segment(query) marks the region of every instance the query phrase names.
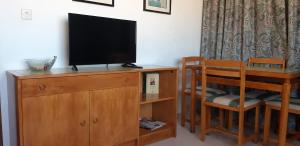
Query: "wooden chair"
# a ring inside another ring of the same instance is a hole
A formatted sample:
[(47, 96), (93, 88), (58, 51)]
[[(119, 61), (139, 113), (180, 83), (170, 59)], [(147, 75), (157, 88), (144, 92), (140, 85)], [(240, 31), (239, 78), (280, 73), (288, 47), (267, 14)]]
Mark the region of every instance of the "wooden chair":
[[(279, 94), (271, 99), (266, 99), (265, 102), (266, 106), (265, 110), (264, 127), (263, 142), (263, 146), (268, 146), (270, 142), (271, 143), (276, 143), (279, 141), (275, 139), (270, 139), (270, 128), (271, 120), (272, 110), (275, 110), (280, 111), (281, 105), (281, 98)], [(289, 111), (287, 112), (298, 115), (300, 116), (300, 98), (290, 97)], [(280, 64), (282, 69), (286, 68), (285, 67), (285, 62), (286, 61), (277, 59), (276, 61), (273, 61), (273, 64)], [(298, 82), (298, 87), (295, 88), (299, 88), (299, 79)], [(288, 145), (292, 145), (290, 144), (285, 144)], [(298, 124), (300, 123), (295, 123)]]
[[(256, 65), (264, 65), (269, 68), (276, 68), (280, 67), (281, 69), (285, 69), (285, 60), (277, 58), (259, 58), (251, 57), (248, 59), (248, 63), (247, 65), (248, 67), (252, 67)], [(270, 92), (266, 91), (252, 90), (253, 91), (246, 92), (246, 97), (251, 98), (255, 98), (261, 100), (265, 99), (266, 98), (272, 98), (277, 96), (277, 94), (275, 93)], [(229, 111), (228, 122), (228, 129), (231, 129), (232, 127), (233, 112)], [(253, 80), (266, 80), (265, 78), (261, 78), (257, 77), (253, 78), (250, 77), (246, 79)], [(269, 82), (274, 82), (274, 79), (271, 79), (273, 80)]]
[[(263, 142), (263, 146), (268, 146), (270, 142), (275, 143), (279, 142), (278, 141), (274, 139), (270, 139), (269, 136), (270, 136), (270, 132), (271, 114), (272, 110), (275, 110), (280, 111), (281, 105), (281, 99), (279, 95), (277, 98), (270, 100), (266, 101), (265, 104), (266, 102), (265, 116), (264, 129)], [(299, 98), (295, 98), (291, 97), (290, 100), (289, 109), (289, 113), (294, 113), (292, 114), (300, 115), (300, 100)], [(288, 145), (287, 143), (286, 145)]]
[(271, 68), (275, 68), (277, 64), (278, 65), (282, 68), (280, 69), (285, 69), (285, 60), (277, 58), (256, 58), (250, 57), (252, 58), (249, 58), (248, 62), (248, 66), (254, 66), (256, 64), (266, 64), (270, 66)]
[[(184, 126), (185, 126), (186, 120), (186, 96), (191, 96), (191, 80), (188, 80), (188, 73), (187, 75), (188, 70), (187, 66), (192, 65), (199, 65), (199, 67), (204, 60), (204, 58), (195, 56), (190, 56), (188, 57), (183, 57), (182, 62), (182, 99), (181, 110), (182, 108), (181, 115), (181, 125)], [(191, 132), (195, 132), (195, 115), (196, 115), (194, 111), (195, 109), (195, 102), (196, 101), (190, 100), (190, 109), (189, 107), (190, 113), (190, 122)], [(200, 99), (201, 97), (201, 86), (196, 83), (195, 88), (196, 88), (195, 97), (196, 99)], [(210, 88), (207, 89), (210, 90), (210, 93), (225, 93), (224, 91), (216, 89)], [(199, 70), (198, 75), (198, 77), (201, 71)]]
[[(187, 78), (187, 70), (188, 72), (187, 66), (190, 65), (200, 65), (203, 60), (203, 58), (201, 57), (194, 56), (191, 56), (187, 57), (183, 57), (182, 60), (182, 93), (181, 98), (182, 96), (181, 113), (181, 125), (184, 126), (185, 126), (186, 120), (186, 96), (190, 96), (191, 94), (191, 85), (187, 86), (187, 83), (191, 84), (191, 81), (188, 81)], [(196, 91), (196, 95), (199, 96), (202, 94), (200, 93), (199, 95), (199, 91)], [(190, 116), (191, 118), (191, 115)]]
[[(275, 143), (277, 143), (277, 140), (273, 139), (270, 140), (269, 135), (270, 137), (270, 128), (271, 116), (271, 112), (272, 110), (276, 110), (279, 111), (281, 107), (281, 99), (280, 94), (279, 94), (269, 97), (266, 98), (264, 104), (265, 102), (266, 107), (265, 108), (264, 130), (263, 141), (263, 146), (268, 146), (270, 142)], [(281, 69), (285, 69), (285, 60), (281, 59), (271, 58), (250, 58), (249, 61), (249, 65), (258, 64), (268, 64), (272, 67), (270, 68), (275, 68), (276, 66), (280, 66)], [(289, 113), (300, 115), (300, 99), (295, 98), (291, 97), (290, 102), (289, 109)]]
[[(259, 118), (260, 100), (255, 99), (251, 99), (245, 98), (245, 65), (242, 61), (211, 60), (206, 60), (202, 65), (202, 95), (201, 118), (201, 128), (200, 139), (204, 141), (205, 139), (205, 135), (210, 132), (219, 132), (231, 136), (238, 137), (238, 145), (241, 146), (248, 141), (253, 140), (257, 140), (259, 135)], [(222, 127), (212, 127), (210, 121), (211, 115), (210, 108), (216, 108), (231, 111), (238, 112), (239, 116), (239, 120), (238, 133), (234, 133), (231, 131)], [(207, 96), (206, 92), (207, 82), (208, 78), (210, 82), (214, 81), (218, 81), (218, 83), (226, 85), (236, 86), (240, 86), (240, 95), (222, 94), (211, 96)], [(255, 127), (254, 134), (248, 137), (244, 136), (244, 116), (245, 112), (250, 110), (255, 108)], [(226, 81), (229, 77), (230, 82)]]

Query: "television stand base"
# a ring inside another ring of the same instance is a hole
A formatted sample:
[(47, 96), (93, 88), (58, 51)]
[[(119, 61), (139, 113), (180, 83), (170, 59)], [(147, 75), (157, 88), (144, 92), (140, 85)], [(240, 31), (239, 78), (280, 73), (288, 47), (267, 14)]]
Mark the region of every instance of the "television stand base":
[(122, 67), (133, 68), (144, 68), (142, 66), (138, 66), (134, 64), (130, 63), (126, 63), (122, 65)]
[(72, 65), (72, 70), (74, 71), (78, 71), (78, 69), (76, 65)]

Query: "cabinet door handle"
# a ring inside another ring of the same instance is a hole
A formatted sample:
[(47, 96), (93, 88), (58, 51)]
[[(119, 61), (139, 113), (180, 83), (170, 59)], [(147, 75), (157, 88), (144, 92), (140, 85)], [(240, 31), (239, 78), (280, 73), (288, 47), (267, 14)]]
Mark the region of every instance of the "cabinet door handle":
[(98, 118), (95, 118), (93, 121), (94, 125), (95, 124), (98, 122)]
[(85, 119), (84, 121), (80, 123), (80, 126), (85, 127), (86, 123)]

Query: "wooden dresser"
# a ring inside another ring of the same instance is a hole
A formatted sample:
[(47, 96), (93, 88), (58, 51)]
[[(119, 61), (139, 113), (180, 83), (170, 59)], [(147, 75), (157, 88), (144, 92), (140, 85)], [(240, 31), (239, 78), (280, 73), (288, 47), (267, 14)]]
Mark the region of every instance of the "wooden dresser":
[[(135, 146), (148, 144), (163, 139), (176, 136), (176, 114), (177, 92), (177, 68), (169, 67), (147, 67), (143, 69), (127, 69), (115, 67), (117, 68), (85, 68), (78, 72), (74, 72), (69, 69), (55, 69), (47, 73), (34, 73), (27, 71), (9, 71), (9, 73), (14, 79), (14, 85), (16, 89), (17, 124), (19, 146)], [(142, 93), (143, 85), (143, 73), (156, 72), (160, 74), (160, 98), (152, 101), (145, 101)], [(147, 117), (166, 122), (168, 125), (155, 131), (150, 131), (139, 128), (139, 117)]]

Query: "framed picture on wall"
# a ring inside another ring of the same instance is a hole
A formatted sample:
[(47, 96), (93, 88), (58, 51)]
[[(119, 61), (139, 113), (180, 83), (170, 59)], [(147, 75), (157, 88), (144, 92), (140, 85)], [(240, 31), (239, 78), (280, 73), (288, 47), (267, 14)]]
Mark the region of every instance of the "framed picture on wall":
[(114, 0), (72, 0), (74, 1), (83, 2), (87, 3), (96, 4), (108, 6), (114, 7)]
[(171, 12), (171, 0), (144, 0), (144, 11), (157, 12), (155, 13), (169, 14), (170, 16)]

